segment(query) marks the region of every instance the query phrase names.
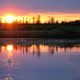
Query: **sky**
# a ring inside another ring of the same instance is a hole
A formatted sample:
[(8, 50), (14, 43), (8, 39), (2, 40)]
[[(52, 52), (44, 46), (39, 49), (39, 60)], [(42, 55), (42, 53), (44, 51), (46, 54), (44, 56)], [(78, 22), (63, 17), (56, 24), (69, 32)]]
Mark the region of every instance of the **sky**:
[(20, 12), (22, 14), (29, 12), (57, 12), (72, 13), (80, 13), (80, 0), (0, 0), (0, 6), (1, 14), (3, 12), (12, 11), (10, 12), (14, 11), (18, 13)]
[[(36, 13), (34, 14), (39, 13), (43, 15), (54, 15), (58, 18), (59, 18), (60, 21), (60, 15), (61, 17), (61, 18), (68, 17), (66, 18), (71, 17), (69, 18), (73, 19), (71, 18), (80, 19), (80, 0), (0, 0), (0, 16), (3, 15), (5, 15), (9, 13), (15, 14), (19, 16), (20, 14), (20, 16), (23, 15), (21, 16), (27, 15), (31, 13)], [(63, 20), (65, 20), (64, 18)]]

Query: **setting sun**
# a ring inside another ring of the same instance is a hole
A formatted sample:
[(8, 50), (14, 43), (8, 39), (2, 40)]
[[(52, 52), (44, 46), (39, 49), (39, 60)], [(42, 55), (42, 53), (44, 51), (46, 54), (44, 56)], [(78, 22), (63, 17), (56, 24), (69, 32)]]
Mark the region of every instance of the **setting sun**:
[(12, 23), (14, 20), (14, 16), (10, 15), (9, 15), (5, 17), (6, 22), (8, 23)]
[(11, 15), (7, 15), (3, 17), (2, 22), (3, 23), (13, 23), (11, 22), (15, 21), (15, 16)]

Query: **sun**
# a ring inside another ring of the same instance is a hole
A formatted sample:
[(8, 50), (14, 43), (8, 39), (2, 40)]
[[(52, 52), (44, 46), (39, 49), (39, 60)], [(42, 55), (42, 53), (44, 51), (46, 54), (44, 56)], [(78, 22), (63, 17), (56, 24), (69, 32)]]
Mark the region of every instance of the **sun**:
[(15, 19), (16, 18), (12, 15), (8, 15), (6, 16), (5, 17), (5, 22), (8, 23), (13, 23), (13, 22)]
[(2, 23), (13, 23), (15, 21), (16, 17), (13, 15), (7, 14), (9, 15), (4, 16), (2, 19)]

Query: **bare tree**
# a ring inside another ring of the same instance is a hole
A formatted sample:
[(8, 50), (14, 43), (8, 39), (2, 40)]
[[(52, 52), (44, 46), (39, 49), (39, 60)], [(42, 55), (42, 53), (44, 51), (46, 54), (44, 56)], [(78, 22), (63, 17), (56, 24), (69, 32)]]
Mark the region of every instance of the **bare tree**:
[(26, 17), (26, 24), (28, 24), (28, 21)]
[(2, 22), (2, 18), (0, 18), (0, 25)]
[(36, 23), (39, 24), (41, 23), (40, 18), (41, 18), (39, 14), (37, 17)]
[(51, 23), (55, 23), (55, 21), (53, 17), (51, 17), (50, 21)]
[(23, 16), (23, 23), (24, 25), (24, 20), (25, 18)]
[(51, 24), (55, 23), (55, 21), (53, 17), (49, 17), (49, 22), (47, 22)]
[(33, 25), (35, 22), (35, 17), (33, 15), (32, 20), (33, 18)]

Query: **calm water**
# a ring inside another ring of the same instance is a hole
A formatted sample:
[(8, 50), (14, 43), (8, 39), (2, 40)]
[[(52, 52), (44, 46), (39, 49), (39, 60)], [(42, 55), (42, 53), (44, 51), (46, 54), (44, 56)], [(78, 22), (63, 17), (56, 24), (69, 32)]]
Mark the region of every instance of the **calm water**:
[(0, 80), (80, 80), (80, 40), (60, 40), (44, 39), (15, 39), (17, 38), (13, 39), (14, 38), (9, 39), (5, 38), (6, 39), (0, 39)]

